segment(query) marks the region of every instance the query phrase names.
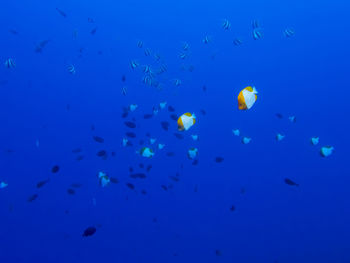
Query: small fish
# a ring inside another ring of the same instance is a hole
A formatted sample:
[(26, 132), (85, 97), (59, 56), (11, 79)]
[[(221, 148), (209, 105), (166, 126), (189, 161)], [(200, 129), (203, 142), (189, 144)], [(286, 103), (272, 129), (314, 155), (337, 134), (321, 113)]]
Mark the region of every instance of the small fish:
[(126, 132), (125, 135), (130, 138), (136, 138), (136, 134), (132, 132)]
[(215, 162), (218, 163), (222, 163), (224, 160), (224, 158), (219, 156), (215, 158)]
[(284, 30), (283, 33), (286, 38), (290, 38), (294, 36), (295, 35), (295, 31), (291, 28), (288, 28)]
[(77, 161), (80, 161), (84, 159), (84, 156), (82, 155), (78, 155), (76, 158)]
[(13, 59), (11, 58), (9, 58), (5, 60), (4, 64), (6, 68), (10, 69), (16, 67), (16, 65)]
[(174, 176), (169, 176), (169, 178), (175, 182), (179, 182), (180, 180), (178, 177)]
[(97, 27), (96, 27), (94, 28), (90, 31), (91, 36), (92, 35), (95, 35), (97, 30)]
[(205, 44), (207, 44), (211, 42), (211, 37), (207, 35), (202, 39), (202, 42)]
[(99, 183), (101, 187), (105, 187), (109, 185), (110, 184), (110, 180), (109, 176), (105, 173), (101, 171), (98, 174)]
[(296, 121), (296, 117), (294, 116), (289, 116), (288, 118), (290, 122), (295, 123)]
[(173, 82), (176, 87), (180, 86), (182, 83), (183, 82), (179, 79), (174, 79)]
[(169, 129), (169, 125), (170, 126), (169, 122), (165, 121), (162, 121), (161, 123), (161, 127), (166, 131), (170, 130)]
[(129, 140), (127, 138), (123, 138), (122, 143), (123, 147), (129, 146), (128, 145)]
[(251, 138), (249, 137), (243, 137), (242, 139), (242, 143), (245, 144), (249, 144), (251, 142)]
[(93, 140), (99, 143), (104, 143), (104, 139), (102, 137), (98, 136), (93, 136)]
[(144, 114), (143, 118), (144, 116), (144, 119), (151, 119), (153, 116), (153, 114)]
[(28, 202), (32, 202), (38, 198), (38, 194), (34, 194), (30, 196), (27, 200)]
[(186, 51), (189, 49), (189, 44), (186, 42), (184, 42), (182, 46), (182, 48), (185, 52)]
[(20, 33), (18, 31), (14, 29), (10, 29), (9, 32), (14, 35), (18, 35)]
[(151, 164), (146, 167), (146, 172), (150, 172), (151, 168), (152, 170), (152, 165)]
[(175, 112), (175, 108), (173, 106), (169, 105), (168, 107), (168, 111), (171, 112)]
[(139, 179), (143, 179), (147, 177), (146, 176), (144, 173), (133, 173), (135, 174), (130, 174), (129, 176), (134, 179), (139, 178)]
[(107, 152), (105, 150), (101, 150), (99, 151), (95, 154), (99, 157), (106, 157), (107, 156)]
[(170, 117), (171, 119), (177, 121), (178, 117), (176, 114), (171, 114)]
[(147, 191), (143, 189), (142, 191), (141, 189), (141, 194), (146, 195), (147, 193)]
[(255, 29), (260, 27), (259, 24), (260, 23), (256, 20), (253, 20), (252, 23), (252, 28)]
[(295, 182), (288, 178), (285, 178), (284, 181), (287, 185), (294, 186), (299, 186), (299, 184), (295, 183)]
[(192, 139), (195, 141), (197, 141), (199, 137), (198, 135), (191, 135)]
[(124, 96), (128, 95), (127, 94), (127, 88), (125, 86), (121, 88), (121, 94)]
[(219, 250), (215, 250), (216, 257), (217, 256), (221, 256), (222, 254), (223, 253)]
[(80, 148), (76, 148), (72, 150), (72, 154), (73, 152), (74, 154), (82, 152), (82, 149)]
[(56, 8), (56, 10), (62, 17), (66, 18), (67, 16), (67, 14), (65, 12), (58, 8)]
[(8, 187), (8, 184), (2, 181), (0, 183), (0, 189), (2, 189)]
[(313, 145), (317, 145), (319, 142), (319, 137), (312, 137), (310, 140), (311, 144)]
[(196, 158), (198, 154), (198, 149), (196, 148), (191, 148), (189, 149), (187, 154), (188, 158), (192, 160)]
[(231, 213), (232, 212), (236, 210), (236, 208), (233, 204), (230, 208)]
[(238, 106), (239, 110), (249, 110), (255, 103), (257, 99), (257, 95), (258, 93), (255, 87), (249, 86), (240, 91), (237, 98), (238, 102)]
[(240, 136), (240, 130), (238, 129), (233, 129), (232, 132), (235, 136)]
[(233, 43), (235, 46), (239, 46), (243, 44), (241, 43), (243, 43), (241, 39), (237, 38), (235, 39), (234, 39)]
[(260, 30), (257, 28), (256, 27), (253, 31), (253, 39), (256, 40), (261, 39), (262, 38), (262, 34)]
[(145, 56), (150, 56), (151, 54), (151, 50), (148, 48), (147, 47), (144, 51)]
[(126, 81), (126, 76), (124, 75), (123, 74), (121, 79), (123, 83), (124, 82)]
[(154, 138), (150, 138), (150, 144), (154, 144), (156, 141), (156, 139)]
[(87, 228), (86, 228), (83, 233), (82, 236), (84, 237), (88, 237), (94, 235), (96, 232), (96, 227), (92, 226), (91, 226)]
[(168, 191), (168, 187), (165, 185), (161, 185), (161, 187), (163, 190)]
[(131, 183), (126, 183), (126, 185), (129, 189), (134, 190), (135, 188), (135, 186)]
[(37, 188), (40, 188), (47, 184), (50, 180), (48, 178), (47, 180), (39, 181), (36, 185)]
[(174, 133), (174, 136), (178, 139), (184, 139), (184, 136), (182, 134), (178, 133)]
[(225, 30), (226, 30), (230, 29), (231, 25), (231, 23), (226, 19), (225, 19), (222, 24), (222, 28)]
[(168, 152), (167, 151), (166, 156), (171, 157), (175, 156), (175, 153), (173, 152)]
[(325, 146), (321, 148), (320, 153), (322, 157), (326, 157), (330, 156), (333, 152), (334, 151), (334, 147), (330, 146)]
[(128, 121), (124, 122), (125, 125), (130, 128), (136, 128), (136, 124), (132, 122)]
[(206, 114), (206, 111), (203, 109), (200, 110), (200, 111), (203, 116), (207, 115)]
[(118, 184), (119, 182), (119, 180), (118, 179), (114, 177), (110, 177), (110, 182), (114, 184)]
[(133, 68), (133, 70), (137, 68), (139, 65), (139, 63), (137, 61), (133, 60), (131, 61), (130, 62), (130, 66), (132, 70)]
[(178, 130), (181, 131), (186, 131), (190, 129), (196, 122), (196, 118), (195, 114), (187, 112), (187, 113), (182, 114), (178, 119), (177, 122), (178, 126)]
[(283, 117), (283, 115), (279, 113), (277, 113), (275, 114), (277, 118), (282, 119)]
[(181, 57), (179, 58), (183, 60), (186, 59), (188, 55), (187, 54), (183, 52), (184, 53), (180, 53), (179, 57)]
[(74, 65), (69, 65), (68, 68), (68, 72), (73, 75), (77, 73), (76, 72)]
[(43, 49), (49, 42), (49, 40), (44, 40), (42, 41), (36, 46), (35, 51), (37, 53), (41, 53)]
[(51, 172), (53, 173), (57, 173), (60, 169), (61, 168), (57, 165), (55, 165), (51, 168)]
[(159, 142), (158, 147), (159, 151), (160, 150), (164, 148), (165, 146), (165, 144), (160, 144)]
[(70, 195), (75, 195), (75, 190), (70, 188), (68, 190), (67, 188), (67, 193)]
[(148, 147), (144, 147), (142, 148), (137, 152), (143, 157), (150, 158), (151, 158), (155, 155), (154, 154), (153, 150)]
[(192, 163), (192, 165), (196, 166), (197, 164), (198, 166), (198, 161), (199, 163), (198, 159), (195, 159)]
[(279, 141), (283, 140), (285, 137), (286, 136), (279, 133), (276, 135), (276, 140)]

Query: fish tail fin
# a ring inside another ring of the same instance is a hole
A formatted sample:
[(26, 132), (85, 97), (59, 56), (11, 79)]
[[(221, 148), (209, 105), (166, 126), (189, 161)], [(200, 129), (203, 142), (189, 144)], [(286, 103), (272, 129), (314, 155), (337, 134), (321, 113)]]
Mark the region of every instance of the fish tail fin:
[(258, 94), (258, 92), (255, 87), (254, 85), (253, 88), (253, 92), (254, 94)]

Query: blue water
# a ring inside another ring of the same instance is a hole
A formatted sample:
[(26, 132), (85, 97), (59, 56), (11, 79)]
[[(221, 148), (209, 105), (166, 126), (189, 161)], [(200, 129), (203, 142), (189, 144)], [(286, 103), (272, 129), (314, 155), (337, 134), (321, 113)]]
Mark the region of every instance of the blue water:
[[(349, 22), (347, 18), (350, 5), (345, 0), (323, 1), (227, 1), (110, 1), (43, 1), (2, 1), (0, 11), (0, 124), (0, 181), (9, 185), (0, 190), (0, 263), (25, 262), (265, 262), (278, 263), (313, 262), (350, 262), (350, 223), (349, 114)], [(250, 84), (258, 90), (258, 99), (249, 111), (238, 111), (237, 94)], [(196, 123), (190, 130), (182, 132), (184, 139), (176, 139), (177, 123), (169, 117), (172, 113), (178, 116), (186, 112), (196, 113)], [(156, 69), (163, 63), (168, 71), (154, 77), (161, 85), (162, 89), (142, 83), (144, 64)], [(148, 159), (136, 153), (142, 146), (156, 147), (157, 143), (165, 143), (164, 150), (155, 150), (154, 158)], [(175, 114), (164, 109), (150, 119), (144, 119), (144, 114), (151, 114), (153, 107), (164, 101), (175, 108)], [(120, 182), (101, 187), (97, 175), (101, 170)], [(254, 41), (252, 35), (253, 20), (259, 21), (263, 38)], [(245, 146), (231, 131), (237, 128), (253, 140)], [(186, 155), (190, 147), (198, 148), (198, 165), (193, 165)], [(320, 148), (327, 145), (334, 146), (334, 153), (325, 159), (319, 155)], [(123, 147), (122, 140), (128, 131), (134, 132), (133, 146)], [(122, 119), (123, 108), (133, 103), (138, 104), (138, 109)], [(135, 173), (146, 173), (147, 179), (129, 178), (129, 167), (133, 167)], [(184, 41), (189, 44), (188, 57), (183, 60), (179, 58)], [(91, 226), (96, 228), (95, 235), (83, 237), (84, 230)], [(2, 64), (11, 57), (16, 66), (8, 69)], [(282, 32), (291, 27), (296, 33), (287, 39)], [(73, 195), (67, 193), (73, 183), (81, 185)], [(312, 136), (320, 137), (320, 144), (316, 146), (309, 144)], [(40, 53), (34, 51), (43, 40), (49, 40)], [(131, 129), (123, 124), (134, 119), (138, 127)], [(104, 149), (108, 154), (106, 161), (95, 154)], [(138, 61), (139, 67), (132, 71), (129, 64), (132, 59)], [(228, 31), (221, 27), (225, 18), (232, 24)], [(158, 140), (155, 145), (149, 145), (147, 133)], [(169, 121), (169, 131), (162, 130), (161, 121)], [(140, 163), (153, 166), (149, 172), (139, 167)], [(276, 133), (285, 134), (284, 140), (276, 142)], [(94, 141), (93, 136), (104, 137), (104, 144)], [(74, 65), (77, 74), (69, 74), (69, 65)], [(232, 42), (238, 37), (243, 43), (237, 47)], [(37, 189), (37, 183), (48, 179), (48, 183)], [(211, 36), (208, 45), (201, 42), (205, 36)], [(286, 177), (300, 186), (285, 184)], [(61, 167), (57, 173), (50, 172), (54, 165)], [(180, 87), (174, 86), (174, 79), (181, 79)], [(289, 122), (288, 116), (296, 116), (296, 123)], [(199, 141), (192, 140), (191, 134), (199, 134)], [(75, 148), (82, 148), (81, 154), (71, 153)], [(31, 203), (27, 199), (35, 194), (39, 195)], [(160, 54), (161, 63), (156, 61), (154, 54)], [(126, 183), (132, 183), (136, 189), (128, 189)], [(76, 155), (83, 155), (84, 159), (77, 162)], [(151, 50), (151, 56), (145, 56), (145, 49)], [(222, 163), (215, 162), (216, 157), (224, 158)], [(67, 16), (62, 16), (55, 8), (62, 10)], [(178, 174), (179, 182), (170, 180)], [(127, 91), (125, 97), (121, 91), (124, 86)], [(276, 117), (276, 113), (283, 114), (282, 119)], [(137, 45), (140, 40), (143, 44), (141, 49)]]

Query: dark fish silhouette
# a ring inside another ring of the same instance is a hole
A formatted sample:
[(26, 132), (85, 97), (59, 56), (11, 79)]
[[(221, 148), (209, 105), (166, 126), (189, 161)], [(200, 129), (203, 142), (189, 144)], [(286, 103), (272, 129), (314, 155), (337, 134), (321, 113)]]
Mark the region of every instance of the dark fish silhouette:
[(123, 74), (121, 79), (123, 83), (124, 82), (126, 81), (126, 76), (124, 75)]
[(126, 112), (123, 112), (121, 116), (122, 118), (126, 118), (128, 116), (129, 112), (128, 111), (124, 111)]
[(95, 126), (92, 124), (90, 127), (91, 131), (94, 131), (95, 130)]
[(63, 11), (58, 8), (56, 8), (57, 12), (63, 17), (66, 18), (67, 16), (67, 14)]
[(119, 182), (119, 180), (118, 179), (114, 177), (110, 177), (110, 182), (114, 184), (118, 184)]
[(27, 200), (28, 202), (32, 202), (38, 198), (38, 194), (34, 194), (30, 196)]
[(173, 152), (168, 152), (166, 154), (168, 157), (172, 157), (176, 154)]
[(84, 237), (88, 237), (94, 235), (96, 231), (96, 228), (93, 226), (89, 226), (91, 227), (86, 228), (83, 233), (82, 236)]
[(72, 150), (72, 153), (79, 153), (83, 150), (80, 148), (76, 148)]
[(284, 181), (287, 185), (294, 186), (298, 186), (300, 185), (288, 178), (285, 178)]
[(75, 195), (75, 190), (70, 188), (68, 190), (67, 188), (67, 193), (71, 195)]
[(128, 121), (125, 121), (124, 123), (127, 127), (132, 128), (136, 128), (136, 124), (132, 122)]
[(136, 134), (132, 132), (127, 132), (125, 133), (127, 137), (132, 138), (136, 138)]
[(93, 136), (94, 141), (95, 141), (99, 143), (104, 143), (104, 139), (102, 137), (98, 136)]
[(106, 157), (107, 156), (107, 152), (105, 150), (101, 150), (99, 151), (95, 154), (99, 157)]
[(206, 111), (203, 109), (200, 110), (200, 111), (202, 115), (206, 115)]
[(141, 189), (141, 194), (146, 195), (147, 193), (147, 191), (143, 189), (142, 191)]
[(134, 190), (135, 188), (135, 186), (134, 185), (130, 183), (126, 183), (126, 185), (129, 189)]
[(13, 29), (10, 29), (9, 32), (14, 35), (18, 35), (19, 34), (17, 30)]
[(215, 158), (215, 162), (220, 163), (224, 161), (224, 158), (219, 156)]
[(192, 163), (192, 165), (198, 165), (198, 161), (199, 163), (198, 159), (195, 159)]
[(168, 107), (168, 111), (171, 112), (175, 112), (175, 108), (173, 106), (169, 105)]
[(43, 48), (49, 43), (49, 40), (44, 40), (42, 41), (36, 46), (35, 51), (37, 53), (42, 53)]
[(147, 176), (143, 173), (136, 173), (134, 174), (130, 174), (130, 177), (134, 179), (138, 179), (137, 178), (141, 179), (145, 179), (146, 177)]
[(147, 173), (148, 171), (149, 173), (152, 168), (152, 165), (148, 165), (146, 169)]
[(207, 87), (204, 85), (202, 88), (202, 89), (205, 93), (207, 91)]
[(51, 170), (52, 173), (57, 173), (60, 169), (61, 168), (57, 165), (56, 165), (52, 167)]
[(230, 208), (231, 213), (232, 212), (236, 210), (236, 208), (233, 204)]
[(96, 31), (97, 31), (97, 27), (95, 28), (93, 28), (90, 32), (91, 35), (95, 35)]
[(80, 161), (84, 159), (84, 156), (82, 155), (78, 155), (76, 158), (77, 161)]
[(171, 114), (170, 117), (171, 119), (177, 121), (178, 117), (176, 114)]
[(162, 121), (161, 123), (161, 127), (166, 131), (170, 130), (169, 129), (169, 125), (171, 125), (166, 121)]
[(170, 179), (176, 182), (178, 182), (180, 179), (176, 176), (169, 176)]
[(178, 133), (174, 133), (174, 136), (178, 139), (184, 139), (184, 136), (182, 134)]
[(41, 188), (42, 187), (50, 181), (48, 178), (47, 180), (39, 181), (36, 186), (37, 188)]
[(283, 115), (279, 113), (277, 113), (275, 114), (277, 118), (282, 119), (283, 117)]
[(144, 114), (143, 118), (144, 116), (144, 119), (149, 119), (153, 117), (153, 115), (151, 114)]
[(168, 187), (165, 185), (161, 185), (161, 187), (163, 190), (168, 191)]

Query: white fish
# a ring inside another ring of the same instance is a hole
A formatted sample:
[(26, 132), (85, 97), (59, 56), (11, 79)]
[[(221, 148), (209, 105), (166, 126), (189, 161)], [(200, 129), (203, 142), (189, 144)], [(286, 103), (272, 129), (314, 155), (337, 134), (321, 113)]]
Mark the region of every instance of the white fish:
[(4, 182), (0, 182), (0, 189), (6, 188), (8, 185), (8, 184)]
[(251, 142), (251, 138), (249, 137), (243, 137), (242, 139), (242, 143), (245, 144), (247, 144)]
[(159, 105), (160, 109), (164, 109), (166, 107), (167, 103), (166, 100), (165, 102), (161, 102)]
[(311, 144), (313, 145), (317, 145), (319, 142), (319, 137), (312, 137), (310, 140)]
[(240, 136), (240, 130), (238, 129), (233, 129), (232, 132), (235, 136)]
[(188, 157), (189, 159), (193, 159), (197, 157), (196, 156), (198, 155), (198, 149), (196, 148), (190, 148), (188, 151)]
[(330, 146), (325, 146), (321, 148), (320, 153), (322, 157), (326, 157), (330, 156), (333, 152), (334, 151), (334, 147)]
[(159, 151), (160, 150), (164, 148), (165, 146), (165, 144), (160, 144), (159, 142), (158, 147)]
[(136, 110), (138, 107), (138, 105), (136, 104), (130, 104), (129, 106), (129, 110), (132, 112)]
[(276, 140), (279, 141), (283, 140), (285, 137), (286, 136), (279, 133), (276, 135)]

